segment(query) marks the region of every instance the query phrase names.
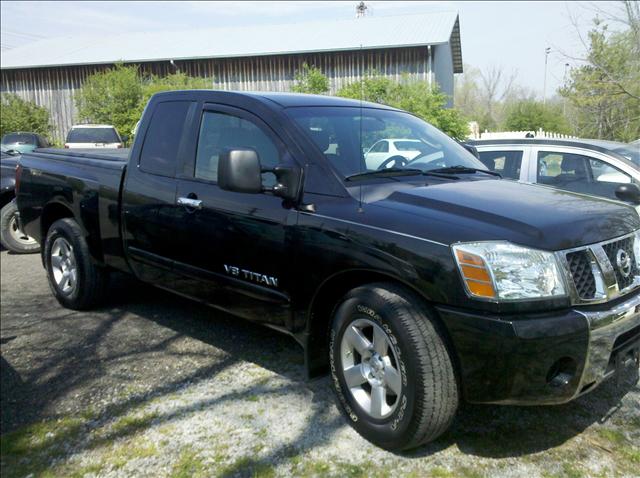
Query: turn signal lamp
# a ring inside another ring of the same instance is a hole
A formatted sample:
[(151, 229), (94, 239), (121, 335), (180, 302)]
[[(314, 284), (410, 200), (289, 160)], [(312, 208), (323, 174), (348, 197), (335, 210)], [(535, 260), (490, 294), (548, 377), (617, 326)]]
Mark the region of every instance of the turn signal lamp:
[(491, 276), (482, 257), (462, 250), (455, 250), (456, 256), (465, 283), (470, 294), (477, 297), (490, 298), (496, 298), (496, 293), (492, 283)]

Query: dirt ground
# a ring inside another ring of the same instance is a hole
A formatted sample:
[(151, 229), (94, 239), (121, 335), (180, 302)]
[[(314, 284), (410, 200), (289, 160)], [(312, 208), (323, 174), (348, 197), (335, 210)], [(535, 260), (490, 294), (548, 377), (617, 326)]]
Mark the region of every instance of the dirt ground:
[(555, 407), (529, 407), (463, 406), (451, 430), (439, 440), (410, 453), (394, 454), (379, 449), (362, 439), (342, 420), (326, 377), (308, 383), (304, 378), (302, 349), (290, 338), (117, 275), (107, 305), (90, 313), (65, 310), (52, 298), (38, 255), (21, 256), (0, 252), (1, 286), (1, 395), (1, 477), (46, 476), (310, 476), (521, 477), (640, 476), (640, 388), (633, 380), (633, 370), (619, 388), (611, 381), (572, 403)]

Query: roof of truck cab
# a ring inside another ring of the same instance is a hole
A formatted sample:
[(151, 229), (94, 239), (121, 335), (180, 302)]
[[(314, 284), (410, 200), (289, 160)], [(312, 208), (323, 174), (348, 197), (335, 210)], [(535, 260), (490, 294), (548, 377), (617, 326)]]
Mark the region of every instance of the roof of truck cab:
[(320, 106), (331, 107), (362, 107), (392, 110), (398, 110), (385, 105), (360, 100), (324, 95), (293, 93), (263, 92), (255, 92), (216, 90), (178, 90), (174, 91), (161, 92), (154, 95), (154, 98), (202, 95), (205, 102), (209, 94), (211, 101), (218, 101), (225, 98), (238, 98), (242, 97), (255, 99), (267, 104), (271, 105), (275, 104), (283, 108)]

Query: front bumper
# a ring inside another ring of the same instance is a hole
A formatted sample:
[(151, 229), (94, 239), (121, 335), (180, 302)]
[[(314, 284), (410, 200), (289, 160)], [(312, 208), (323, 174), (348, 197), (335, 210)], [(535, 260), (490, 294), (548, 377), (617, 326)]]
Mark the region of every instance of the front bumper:
[(568, 309), (560, 312), (506, 316), (483, 315), (445, 307), (438, 307), (438, 312), (449, 334), (458, 364), (465, 399), (470, 402), (531, 405), (565, 403), (590, 390), (615, 373), (616, 369), (633, 361), (632, 350), (637, 343), (640, 347), (640, 290), (613, 302), (596, 307)]

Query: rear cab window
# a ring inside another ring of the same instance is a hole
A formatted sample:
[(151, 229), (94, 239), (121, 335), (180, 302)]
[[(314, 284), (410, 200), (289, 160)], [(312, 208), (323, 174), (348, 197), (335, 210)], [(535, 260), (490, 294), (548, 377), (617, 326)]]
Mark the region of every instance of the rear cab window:
[(178, 155), (187, 125), (186, 119), (190, 109), (194, 103), (187, 101), (169, 101), (157, 104), (151, 118), (144, 140), (139, 161), (140, 170), (147, 173), (171, 177), (175, 176), (178, 159)]

